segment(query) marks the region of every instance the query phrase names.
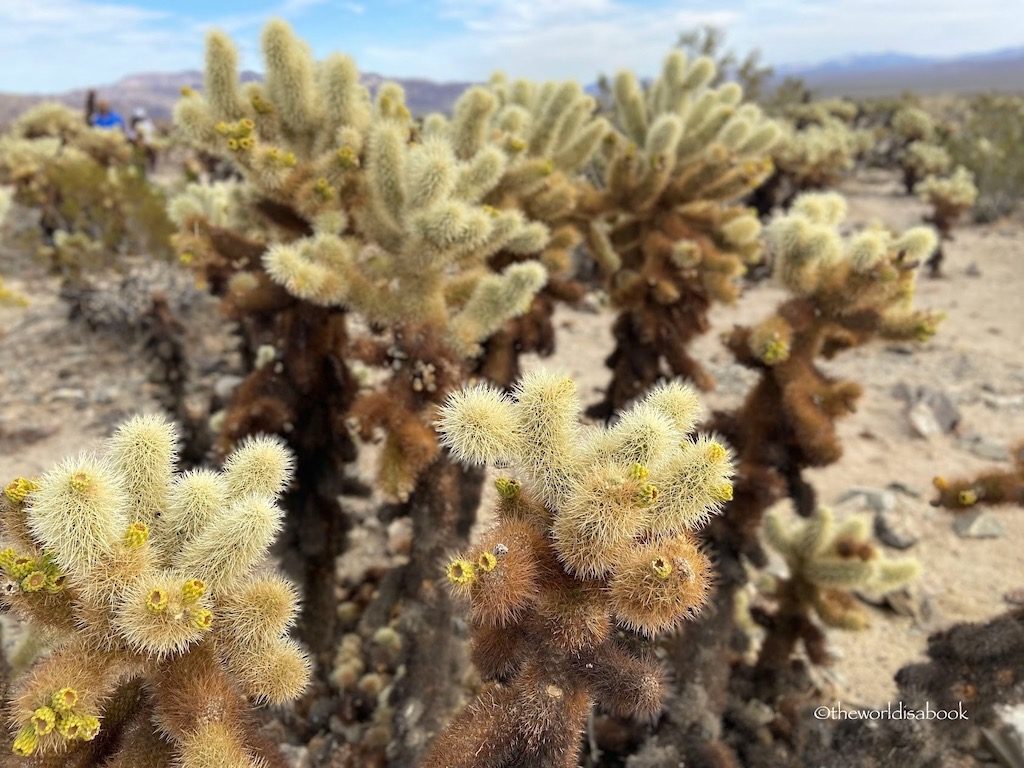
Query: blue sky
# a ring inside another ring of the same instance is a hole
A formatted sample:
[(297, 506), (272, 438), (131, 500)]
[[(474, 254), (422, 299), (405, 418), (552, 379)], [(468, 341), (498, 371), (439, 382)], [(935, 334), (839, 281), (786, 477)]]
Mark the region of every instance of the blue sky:
[(192, 69), (201, 67), (203, 34), (210, 26), (225, 29), (235, 38), (243, 54), (243, 66), (259, 70), (258, 41), (261, 24), (272, 16), (286, 18), (320, 55), (339, 49), (353, 55), (362, 69), (392, 76), (418, 76), (441, 80), (481, 79), (499, 66), (514, 75), (592, 80), (597, 72), (627, 68), (652, 73), (679, 31), (706, 22), (726, 27), (731, 45), (740, 50), (758, 46), (772, 63), (814, 62), (854, 53), (890, 51), (942, 56), (1024, 44), (1020, 0), (571, 0), (219, 0), (0, 0), (0, 90), (23, 92), (51, 91), (110, 82), (132, 72)]

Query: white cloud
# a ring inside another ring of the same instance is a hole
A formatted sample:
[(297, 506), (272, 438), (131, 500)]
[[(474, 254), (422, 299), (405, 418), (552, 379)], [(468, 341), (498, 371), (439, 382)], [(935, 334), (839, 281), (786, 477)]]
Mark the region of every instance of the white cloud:
[(660, 3), (636, 6), (610, 0), (561, 0), (546, 2), (526, 0), (441, 0), (440, 15), (462, 26), (460, 31), (417, 41), (416, 46), (368, 46), (362, 58), (364, 68), (389, 74), (417, 75), (445, 79), (482, 79), (492, 70), (503, 69), (514, 75), (538, 78), (578, 78), (590, 83), (599, 72), (611, 72), (625, 67), (652, 73), (682, 30), (706, 23), (726, 26), (739, 19), (735, 11), (681, 11), (676, 3)]
[(0, 88), (21, 91), (60, 89), (91, 84), (136, 71), (182, 68), (189, 59), (195, 62), (202, 38), (189, 38), (190, 29), (183, 30), (173, 14), (127, 5), (89, 0), (3, 0), (0, 4), (0, 45), (6, 65), (0, 69)]

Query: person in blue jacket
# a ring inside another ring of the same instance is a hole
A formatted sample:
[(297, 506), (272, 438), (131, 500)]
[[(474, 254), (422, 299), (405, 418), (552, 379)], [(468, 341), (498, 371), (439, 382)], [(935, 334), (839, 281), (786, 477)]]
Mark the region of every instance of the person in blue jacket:
[(96, 111), (92, 118), (92, 125), (97, 128), (126, 131), (125, 121), (119, 113), (112, 111), (109, 102), (105, 100), (98, 100), (96, 103)]

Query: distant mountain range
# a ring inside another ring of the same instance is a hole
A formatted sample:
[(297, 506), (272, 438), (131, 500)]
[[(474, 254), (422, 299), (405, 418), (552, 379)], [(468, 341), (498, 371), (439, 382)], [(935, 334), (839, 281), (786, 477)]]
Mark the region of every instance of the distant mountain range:
[(824, 95), (873, 96), (897, 95), (905, 91), (924, 93), (964, 93), (988, 91), (1010, 91), (1024, 93), (1024, 46), (982, 53), (948, 57), (924, 57), (892, 52), (844, 57), (808, 66), (793, 65), (776, 67), (776, 77), (794, 76), (802, 78), (815, 92)]
[[(108, 99), (114, 108), (127, 118), (135, 108), (143, 107), (155, 119), (169, 119), (174, 105), (181, 96), (181, 89), (186, 86), (201, 89), (203, 76), (199, 70), (169, 73), (140, 73), (129, 75), (114, 83), (95, 87), (99, 97)], [(435, 111), (446, 111), (470, 84), (465, 82), (439, 83), (424, 79), (410, 79), (394, 78), (405, 90), (407, 104), (415, 114), (424, 114)], [(75, 108), (84, 107), (87, 91), (83, 88), (56, 94), (13, 94), (0, 92), (0, 125), (7, 123), (31, 105), (46, 100), (56, 100)], [(373, 92), (384, 82), (390, 79), (373, 73), (363, 73), (362, 82)], [(241, 74), (241, 81), (246, 82), (262, 79), (257, 72), (246, 71)]]
[[(811, 65), (786, 65), (776, 67), (776, 82), (787, 76), (801, 77), (817, 95), (846, 95), (856, 97), (897, 95), (905, 91), (928, 93), (944, 92), (961, 93), (992, 91), (1024, 92), (1024, 50), (1023, 46), (984, 53), (945, 58), (916, 56), (894, 52), (849, 56)], [(140, 73), (127, 76), (114, 83), (97, 87), (98, 93), (112, 102), (115, 108), (127, 115), (135, 108), (144, 107), (155, 118), (167, 120), (183, 86), (201, 88), (203, 74), (197, 70), (172, 73)], [(439, 83), (424, 79), (397, 79), (405, 89), (409, 106), (417, 114), (448, 110), (458, 96), (471, 83), (463, 82)], [(33, 104), (52, 98), (74, 107), (82, 107), (86, 91), (78, 89), (58, 94), (36, 95), (0, 93), (0, 126)], [(388, 78), (367, 72), (362, 81), (373, 91)], [(260, 79), (260, 74), (245, 71), (241, 78), (246, 81)]]

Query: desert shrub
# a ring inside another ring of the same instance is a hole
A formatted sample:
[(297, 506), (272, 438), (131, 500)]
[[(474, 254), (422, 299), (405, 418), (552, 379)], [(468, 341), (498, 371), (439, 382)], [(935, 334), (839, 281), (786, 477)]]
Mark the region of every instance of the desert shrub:
[(974, 98), (946, 144), (955, 164), (965, 166), (973, 175), (978, 191), (978, 200), (974, 210), (978, 221), (990, 221), (1013, 210), (1024, 196), (1024, 98), (991, 95)]

